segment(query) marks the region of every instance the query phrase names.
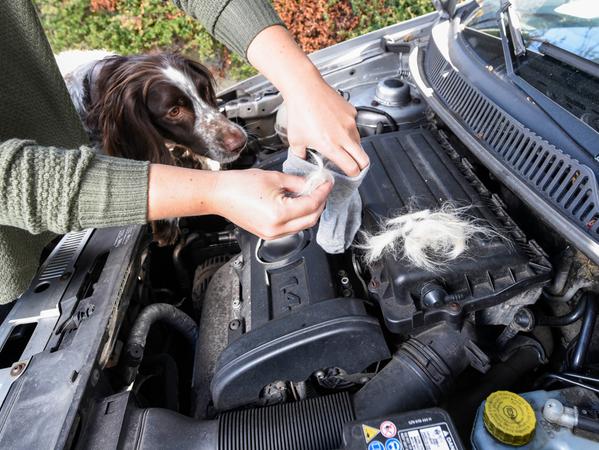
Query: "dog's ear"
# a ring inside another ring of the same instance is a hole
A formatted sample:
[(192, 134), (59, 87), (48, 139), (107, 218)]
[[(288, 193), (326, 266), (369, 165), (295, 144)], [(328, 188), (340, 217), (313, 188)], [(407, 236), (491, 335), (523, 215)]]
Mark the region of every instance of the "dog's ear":
[(216, 106), (217, 102), (214, 85), (215, 85), (214, 79), (209, 69), (200, 63), (187, 58), (184, 58), (184, 64), (188, 73), (192, 78), (202, 99), (214, 106)]
[(159, 133), (153, 124), (143, 97), (143, 88), (140, 83), (129, 83), (125, 81), (118, 86), (115, 86), (108, 92), (99, 106), (101, 110), (99, 117), (100, 127), (102, 131), (103, 152), (110, 155), (139, 160), (147, 160), (154, 163), (163, 163), (168, 164), (172, 162), (170, 154), (164, 143), (164, 139)]

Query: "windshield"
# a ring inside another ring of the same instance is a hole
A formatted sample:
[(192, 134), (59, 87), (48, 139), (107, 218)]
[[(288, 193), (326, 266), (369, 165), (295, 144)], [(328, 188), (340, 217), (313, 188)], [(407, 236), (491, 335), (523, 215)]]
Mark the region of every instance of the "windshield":
[[(523, 36), (528, 49), (537, 50), (543, 42), (547, 42), (593, 62), (599, 63), (599, 0), (510, 0), (519, 17)], [(498, 30), (497, 15), (501, 0), (477, 0), (481, 7), (471, 18), (467, 26), (478, 30), (489, 32), (496, 35)]]

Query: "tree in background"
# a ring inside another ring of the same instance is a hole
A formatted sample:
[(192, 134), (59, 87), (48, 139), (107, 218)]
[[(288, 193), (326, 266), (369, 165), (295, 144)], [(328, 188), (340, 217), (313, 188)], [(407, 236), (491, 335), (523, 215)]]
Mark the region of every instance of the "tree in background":
[[(56, 53), (70, 49), (104, 49), (123, 54), (132, 54), (160, 50), (172, 50), (179, 51), (208, 65), (218, 78), (241, 79), (256, 73), (243, 59), (232, 53), (215, 40), (195, 21), (184, 14), (174, 6), (170, 0), (34, 0), (53, 49)], [(310, 52), (367, 32), (429, 12), (432, 8), (430, 0), (274, 0), (274, 7), (305, 51)]]

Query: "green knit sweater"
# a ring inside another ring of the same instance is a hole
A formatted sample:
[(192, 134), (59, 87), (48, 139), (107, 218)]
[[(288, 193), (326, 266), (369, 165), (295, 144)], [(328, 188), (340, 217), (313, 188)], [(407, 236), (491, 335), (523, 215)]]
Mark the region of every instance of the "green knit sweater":
[[(31, 0), (15, 0), (3, 3), (0, 21), (0, 303), (10, 302), (22, 294), (29, 285), (38, 267), (41, 251), (54, 235), (91, 227), (103, 227), (144, 223), (147, 215), (148, 163), (99, 155), (86, 146), (87, 138), (65, 87)], [(281, 23), (269, 2), (261, 0), (174, 0), (179, 7), (196, 18), (214, 35), (234, 50), (244, 55), (253, 38), (266, 27)]]

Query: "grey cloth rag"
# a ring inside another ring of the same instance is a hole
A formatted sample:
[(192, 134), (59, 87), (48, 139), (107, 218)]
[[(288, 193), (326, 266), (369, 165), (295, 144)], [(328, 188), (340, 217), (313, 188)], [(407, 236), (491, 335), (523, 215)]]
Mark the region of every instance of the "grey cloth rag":
[[(326, 167), (334, 178), (334, 186), (329, 196), (324, 210), (321, 216), (316, 239), (322, 249), (331, 254), (343, 253), (351, 244), (361, 224), (362, 214), (362, 204), (358, 189), (369, 168), (365, 167), (357, 177), (349, 177), (341, 173), (333, 166)], [(295, 175), (306, 176), (315, 170), (319, 170), (318, 166), (299, 157), (289, 150), (287, 159), (283, 165), (283, 172)]]

